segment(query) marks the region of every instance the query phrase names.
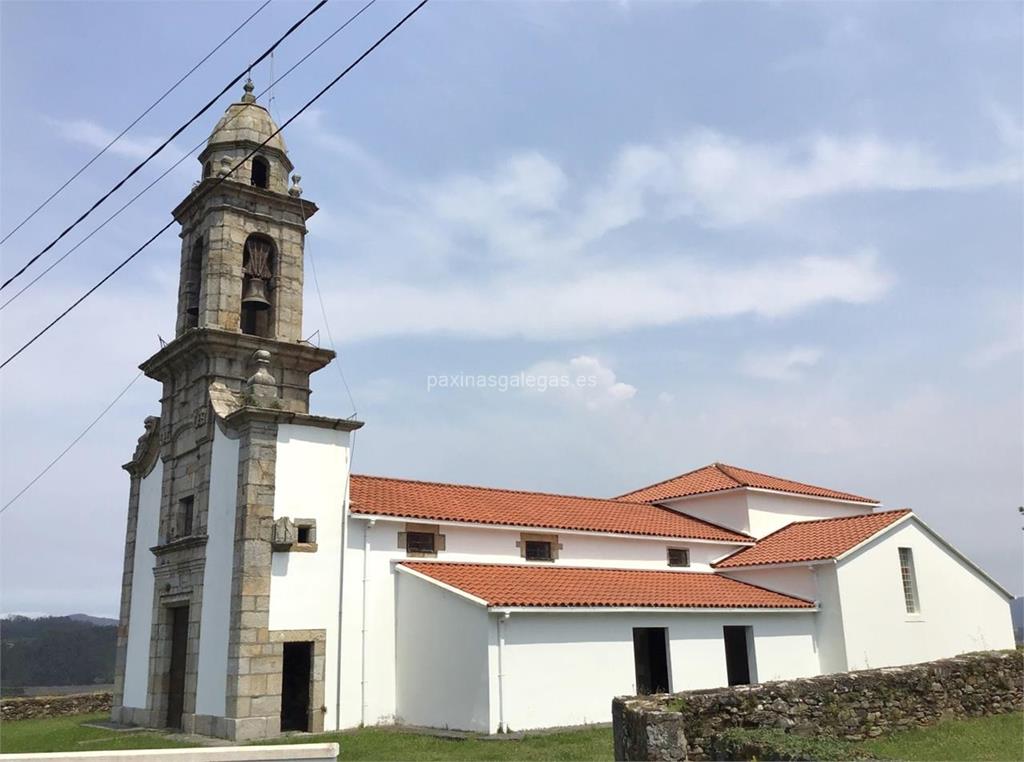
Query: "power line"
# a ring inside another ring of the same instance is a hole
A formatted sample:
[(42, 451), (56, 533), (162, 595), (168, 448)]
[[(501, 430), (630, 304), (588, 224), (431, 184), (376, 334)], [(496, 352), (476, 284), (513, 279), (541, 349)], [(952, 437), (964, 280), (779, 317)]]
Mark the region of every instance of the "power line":
[[(257, 147), (250, 152), (228, 171), (203, 191), (203, 196), (215, 189), (286, 127), (330, 90), (344, 77), (375, 50), (425, 5), (430, 0), (421, 0), (417, 5), (393, 26), (351, 64), (325, 86)], [(171, 220), (98, 282), (1, 364), (0, 369), (4, 368), (13, 360), (42, 336), (125, 266), (176, 222)]]
[(23, 488), (0, 508), (0, 515), (5, 511), (26, 492), (69, 452), (114, 406), (129, 390), (144, 373), (140, 372), (118, 394), (90, 424), (67, 445), (64, 450), (45, 467)]
[(102, 196), (59, 235), (1, 285), (0, 290), (6, 287), (29, 268), (34, 263), (108, 198), (158, 154), (182, 132), (211, 107), (256, 65), (266, 58), (279, 44), (289, 36), (328, 1), (320, 0), (308, 13), (292, 25), (284, 34), (228, 84), (213, 98), (172, 134), (146, 158)]
[[(331, 350), (335, 352), (336, 357), (335, 366), (337, 367), (340, 379), (346, 392), (353, 411), (350, 417), (354, 419), (357, 415), (357, 408), (350, 388), (345, 377), (338, 352), (333, 338), (325, 305), (320, 287), (314, 257), (307, 238), (304, 250), (309, 259), (315, 287)], [(299, 200), (298, 205), (304, 228), (306, 227), (306, 221), (303, 204)]]
[[(208, 139), (204, 138), (161, 174), (60, 257), (48, 266), (0, 306), (0, 312), (7, 307), (71, 254), (91, 238), (153, 187), (206, 144)], [(378, 0), (367, 0), (369, 1), (277, 78), (272, 80), (269, 85), (256, 95), (257, 100), (279, 83), (361, 15)], [(224, 127), (229, 126), (243, 111), (240, 110), (230, 116)]]
[(5, 235), (0, 240), (0, 244), (4, 243), (15, 233), (45, 207), (70, 184), (168, 96), (204, 63), (229, 41), (272, 1), (266, 0), (257, 9), (190, 69), (156, 100), (80, 168), (27, 216)]

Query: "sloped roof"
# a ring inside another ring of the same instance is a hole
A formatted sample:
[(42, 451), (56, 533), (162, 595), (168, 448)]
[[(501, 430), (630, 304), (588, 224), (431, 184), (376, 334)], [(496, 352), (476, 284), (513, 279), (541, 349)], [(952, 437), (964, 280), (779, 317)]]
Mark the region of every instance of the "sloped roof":
[(813, 608), (813, 603), (711, 573), (658, 570), (634, 570), (549, 566), (521, 564), (509, 565), (404, 561), (400, 565), (482, 600), (490, 607), (632, 607), (671, 608), (756, 608), (801, 609)]
[(623, 495), (617, 499), (639, 502), (658, 502), (671, 499), (747, 487), (804, 495), (872, 504), (878, 504), (877, 500), (848, 493), (798, 482), (720, 463), (715, 463)]
[(759, 540), (755, 546), (743, 549), (714, 564), (715, 569), (778, 564), (830, 559), (840, 556), (912, 512), (907, 509), (902, 509), (854, 516), (794, 522)]
[(418, 520), (447, 521), (538, 528), (590, 531), (752, 544), (753, 538), (708, 522), (645, 503), (437, 483), (358, 475), (352, 475), (350, 488), (352, 511), (361, 514), (400, 517)]

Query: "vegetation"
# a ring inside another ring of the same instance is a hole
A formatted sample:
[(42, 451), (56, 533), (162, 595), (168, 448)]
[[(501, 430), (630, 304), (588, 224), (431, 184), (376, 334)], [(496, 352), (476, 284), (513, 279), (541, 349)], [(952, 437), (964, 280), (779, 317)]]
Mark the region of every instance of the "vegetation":
[(791, 734), (772, 729), (729, 729), (715, 739), (713, 751), (715, 758), (734, 760), (747, 759), (786, 760), (852, 760), (869, 758), (870, 754), (857, 744), (825, 737), (808, 737)]
[(82, 726), (87, 722), (97, 722), (110, 719), (107, 713), (40, 719), (11, 721), (0, 724), (0, 753), (21, 753), (171, 748), (194, 745), (172, 740), (162, 733), (122, 732)]
[[(1024, 716), (1017, 713), (969, 720), (954, 720), (861, 743), (792, 736), (776, 731), (728, 731), (729, 741), (739, 753), (750, 743), (767, 744), (772, 752), (759, 755), (761, 759), (805, 759), (838, 760), (876, 758), (899, 760), (1024, 760)], [(516, 740), (451, 739), (386, 728), (372, 728), (313, 736), (299, 735), (275, 739), (275, 743), (339, 742), (344, 760), (608, 760), (612, 759), (612, 732), (607, 726), (577, 730), (528, 734)], [(2, 723), (0, 727), (0, 753), (13, 753), (181, 747), (190, 745), (156, 732), (121, 732), (85, 727), (81, 723), (106, 719), (104, 714)]]
[(1024, 716), (1020, 712), (1009, 714), (963, 720), (948, 720), (929, 727), (915, 729), (866, 742), (862, 745), (879, 758), (906, 760), (1000, 760), (1024, 760)]
[(113, 682), (116, 641), (116, 625), (99, 625), (83, 619), (70, 617), (46, 617), (35, 619), (17, 616), (5, 619), (0, 624), (0, 685), (4, 686), (5, 696), (18, 692), (14, 689), (24, 686), (89, 685)]

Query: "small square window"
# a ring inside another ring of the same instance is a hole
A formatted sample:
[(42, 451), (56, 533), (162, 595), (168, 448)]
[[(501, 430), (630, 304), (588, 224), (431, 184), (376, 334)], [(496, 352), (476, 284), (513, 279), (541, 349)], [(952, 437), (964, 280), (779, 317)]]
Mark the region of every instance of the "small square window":
[(668, 548), (668, 565), (671, 567), (690, 567), (690, 557), (689, 550), (684, 548)]
[(525, 540), (525, 559), (535, 561), (549, 561), (553, 560), (552, 545), (551, 541), (531, 540)]
[(307, 525), (308, 526), (297, 526), (297, 542), (301, 544), (307, 544), (311, 542), (312, 527)]

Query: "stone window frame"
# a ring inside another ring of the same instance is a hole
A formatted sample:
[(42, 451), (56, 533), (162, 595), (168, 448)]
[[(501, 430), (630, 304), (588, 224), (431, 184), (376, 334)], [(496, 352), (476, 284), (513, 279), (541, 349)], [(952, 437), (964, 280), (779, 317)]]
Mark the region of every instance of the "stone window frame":
[[(407, 522), (397, 535), (398, 548), (405, 551), (406, 557), (415, 558), (436, 558), (438, 553), (446, 550), (446, 535), (441, 534), (439, 525), (431, 524), (411, 523)], [(433, 535), (434, 552), (409, 550), (407, 546), (408, 533), (426, 534)]]
[[(316, 526), (316, 518), (296, 518), (291, 520), (296, 529), (296, 542), (289, 548), (290, 552), (316, 552), (318, 548)], [(308, 531), (307, 541), (303, 542), (298, 539), (302, 530)]]
[[(563, 549), (563, 545), (558, 542), (558, 534), (522, 532), (520, 535), (520, 540), (516, 542), (516, 546), (520, 551), (520, 557), (530, 563), (552, 563), (558, 560), (559, 555), (559, 551)], [(543, 559), (537, 558), (527, 558), (527, 542), (544, 542), (549, 544), (550, 552), (550, 558)]]
[[(275, 677), (283, 677), (283, 644), (294, 642), (312, 642), (311, 679), (309, 709), (309, 733), (324, 733), (325, 716), (327, 712), (325, 689), (326, 647), (326, 629), (312, 630), (268, 630), (268, 638), (270, 643), (275, 645), (275, 658), (279, 660), (280, 666), (277, 670)], [(271, 685), (276, 692), (273, 696), (279, 714), (282, 698), (281, 681), (275, 679)]]
[[(687, 568), (691, 567), (691, 558), (690, 549), (686, 547), (670, 546), (666, 550), (666, 557), (668, 566), (672, 568)], [(684, 563), (673, 563), (672, 558), (672, 554), (675, 552), (684, 554)]]

